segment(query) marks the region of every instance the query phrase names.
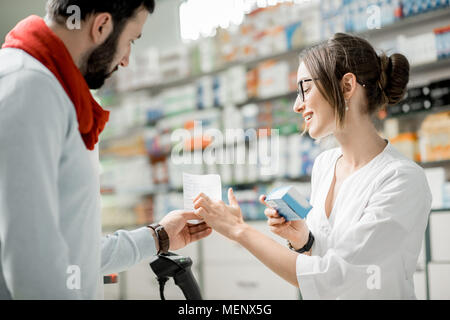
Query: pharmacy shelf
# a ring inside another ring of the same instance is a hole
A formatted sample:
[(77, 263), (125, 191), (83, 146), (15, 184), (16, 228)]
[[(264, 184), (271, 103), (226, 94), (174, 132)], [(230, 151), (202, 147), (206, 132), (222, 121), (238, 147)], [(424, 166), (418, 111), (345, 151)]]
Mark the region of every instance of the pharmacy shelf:
[[(102, 138), (103, 145), (106, 145), (112, 142), (137, 134), (142, 133), (144, 128), (151, 128), (154, 124), (161, 120), (180, 115), (181, 114), (187, 114), (201, 111), (218, 110), (223, 110), (223, 106), (215, 106), (215, 107), (199, 110), (201, 109), (192, 109), (167, 115), (155, 120), (151, 123), (135, 126), (118, 134)], [(257, 96), (235, 104), (239, 108), (245, 105), (252, 104), (258, 104), (283, 99), (292, 99), (294, 102), (297, 92), (287, 92), (268, 97), (258, 98)], [(443, 59), (432, 62), (411, 67), (411, 73), (415, 73), (426, 72), (435, 70), (448, 68), (450, 73), (450, 58)], [(403, 118), (423, 116), (439, 112), (450, 111), (450, 106), (446, 106), (444, 107), (434, 108), (417, 112), (413, 112), (389, 116), (388, 118)]]
[[(205, 72), (176, 79), (152, 85), (148, 85), (138, 86), (132, 89), (119, 92), (124, 94), (142, 90), (148, 90), (155, 92), (174, 87), (185, 85), (196, 81), (203, 77), (216, 75), (229, 69), (236, 66), (245, 65), (249, 68), (257, 66), (258, 64), (268, 60), (285, 60), (296, 57), (299, 53), (305, 49), (320, 43), (313, 43), (289, 50), (259, 57), (230, 62), (225, 65), (208, 72)], [(396, 32), (408, 29), (415, 25), (430, 22), (448, 17), (450, 20), (450, 8), (445, 8), (405, 18), (398, 21), (390, 25), (383, 26), (382, 28), (365, 31), (353, 34), (364, 37), (371, 37)], [(413, 72), (417, 72), (421, 71), (421, 67), (417, 68), (414, 68)], [(423, 65), (425, 69), (429, 67)]]
[(411, 66), (410, 73), (413, 76), (419, 73), (425, 72), (429, 72), (438, 70), (449, 69), (450, 72), (450, 58), (442, 58), (444, 59), (440, 59), (426, 63), (418, 65), (415, 65)]
[[(450, 58), (446, 58), (418, 65), (412, 65), (410, 69), (410, 74), (413, 76), (420, 73), (425, 72), (430, 72), (445, 69), (449, 69), (450, 74)], [(238, 107), (241, 106), (252, 103), (262, 103), (270, 101), (284, 98), (288, 98), (295, 99), (297, 92), (286, 92), (288, 93), (283, 93), (276, 95), (268, 97), (258, 98), (251, 98), (243, 102), (237, 104)]]
[(432, 209), (431, 212), (434, 213), (450, 213), (450, 208), (441, 208), (437, 209)]
[(450, 167), (450, 159), (445, 160), (436, 161), (428, 162), (422, 162), (418, 163), (421, 167), (426, 168), (446, 167)]
[(432, 107), (429, 109), (427, 109), (405, 113), (397, 114), (388, 116), (387, 119), (397, 118), (404, 119), (408, 119), (421, 117), (425, 117), (430, 115), (433, 114), (450, 111), (450, 105), (446, 106), (436, 107)]
[[(172, 187), (167, 184), (159, 184), (150, 188), (146, 188), (125, 190), (119, 193), (111, 189), (102, 189), (102, 195), (106, 196), (123, 195), (152, 195), (170, 193), (170, 192), (177, 193), (183, 193), (183, 188)], [(252, 189), (256, 186), (261, 185), (270, 185), (279, 182), (290, 182), (294, 183), (297, 182), (306, 183), (311, 181), (311, 177), (309, 175), (305, 175), (294, 178), (283, 177), (281, 178), (273, 178), (265, 180), (259, 180), (251, 182), (223, 184), (224, 190), (230, 188), (230, 187), (236, 190), (245, 190)]]
[(384, 26), (380, 29), (376, 29), (364, 31), (358, 34), (363, 37), (368, 38), (382, 34), (397, 32), (400, 32), (411, 28), (418, 24), (423, 24), (434, 21), (446, 18), (450, 18), (450, 8), (443, 8), (425, 13), (415, 15), (404, 18), (392, 24)]

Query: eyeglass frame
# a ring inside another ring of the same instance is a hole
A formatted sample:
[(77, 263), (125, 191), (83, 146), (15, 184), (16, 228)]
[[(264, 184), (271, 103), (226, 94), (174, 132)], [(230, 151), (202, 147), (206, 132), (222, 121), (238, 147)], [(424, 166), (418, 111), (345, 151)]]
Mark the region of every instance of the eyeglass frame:
[(305, 79), (301, 80), (298, 82), (297, 91), (297, 97), (300, 97), (301, 102), (305, 102), (305, 94), (303, 86), (304, 81), (305, 82), (310, 82), (314, 80), (320, 80), (317, 78), (311, 78), (309, 79)]
[[(305, 94), (303, 86), (304, 81), (305, 82), (310, 82), (315, 80), (319, 80), (319, 78), (308, 78), (310, 79), (305, 79), (301, 80), (298, 82), (297, 93), (297, 97), (300, 97), (301, 102), (305, 102)], [(365, 88), (367, 86), (364, 84), (357, 80), (358, 83)]]

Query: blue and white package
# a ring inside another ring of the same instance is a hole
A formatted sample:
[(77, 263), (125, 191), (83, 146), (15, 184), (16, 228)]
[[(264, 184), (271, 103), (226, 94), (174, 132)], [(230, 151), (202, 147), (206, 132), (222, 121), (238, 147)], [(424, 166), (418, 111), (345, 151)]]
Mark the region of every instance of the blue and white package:
[(266, 198), (265, 202), (271, 207), (277, 210), (278, 213), (286, 219), (286, 221), (290, 221), (304, 219), (310, 211), (312, 207), (306, 199), (292, 186), (285, 186), (274, 189)]

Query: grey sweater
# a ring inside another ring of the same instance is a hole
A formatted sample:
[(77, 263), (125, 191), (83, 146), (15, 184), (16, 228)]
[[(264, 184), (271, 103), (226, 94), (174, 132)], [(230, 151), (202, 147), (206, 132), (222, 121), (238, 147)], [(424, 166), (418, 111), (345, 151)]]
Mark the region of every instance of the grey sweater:
[(16, 49), (2, 49), (0, 53), (0, 299), (95, 299), (103, 297), (102, 282), (103, 275), (122, 271), (155, 253), (155, 244), (150, 231), (144, 227), (130, 232), (121, 230), (107, 237), (101, 237), (101, 204), (98, 168), (98, 151), (87, 151), (80, 134), (74, 106), (55, 76), (38, 61), (23, 51)]

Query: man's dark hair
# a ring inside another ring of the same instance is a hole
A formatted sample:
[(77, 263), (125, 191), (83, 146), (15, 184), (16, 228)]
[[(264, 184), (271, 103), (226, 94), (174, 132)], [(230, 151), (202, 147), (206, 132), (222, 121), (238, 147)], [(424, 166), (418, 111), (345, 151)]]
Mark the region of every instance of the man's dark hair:
[(80, 8), (81, 20), (85, 20), (90, 15), (100, 13), (110, 13), (112, 17), (115, 29), (123, 29), (127, 21), (135, 16), (139, 8), (143, 7), (153, 14), (155, 7), (155, 0), (48, 0), (47, 5), (47, 14), (50, 19), (63, 25), (69, 17), (74, 13), (70, 10), (70, 6), (77, 6)]
[(71, 6), (77, 6), (80, 12), (80, 19), (85, 21), (89, 16), (101, 13), (107, 13), (111, 14), (114, 27), (111, 33), (104, 43), (94, 50), (87, 58), (80, 67), (80, 69), (90, 89), (99, 89), (104, 83), (118, 67), (112, 65), (117, 49), (119, 38), (123, 31), (128, 21), (136, 16), (141, 8), (146, 9), (152, 14), (155, 8), (155, 0), (48, 0), (47, 5), (47, 17), (53, 21), (61, 25), (65, 25), (68, 18), (70, 18), (74, 13)]

